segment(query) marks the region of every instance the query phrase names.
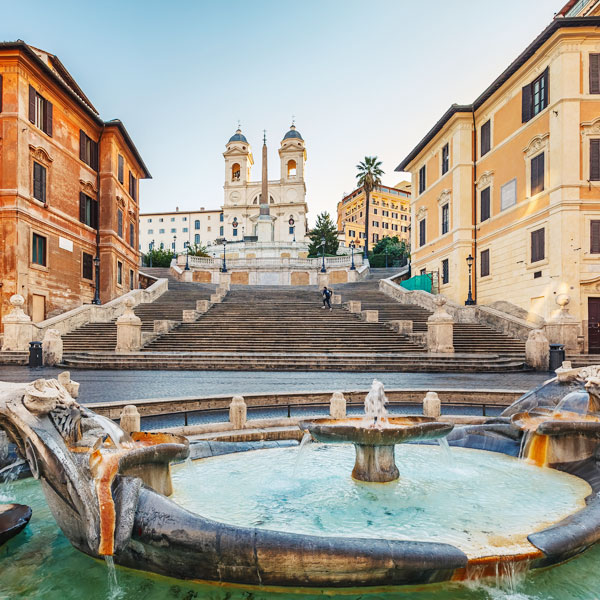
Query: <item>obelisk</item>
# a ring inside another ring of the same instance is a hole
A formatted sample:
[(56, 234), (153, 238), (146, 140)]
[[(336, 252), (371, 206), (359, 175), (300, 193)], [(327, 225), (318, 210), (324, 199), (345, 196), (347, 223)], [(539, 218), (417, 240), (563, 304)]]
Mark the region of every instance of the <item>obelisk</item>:
[(262, 159), (262, 183), (261, 196), (259, 208), (260, 210), (257, 225), (257, 234), (259, 242), (268, 242), (272, 241), (272, 218), (270, 214), (268, 184), (268, 170), (267, 155), (266, 134), (266, 130), (263, 138)]

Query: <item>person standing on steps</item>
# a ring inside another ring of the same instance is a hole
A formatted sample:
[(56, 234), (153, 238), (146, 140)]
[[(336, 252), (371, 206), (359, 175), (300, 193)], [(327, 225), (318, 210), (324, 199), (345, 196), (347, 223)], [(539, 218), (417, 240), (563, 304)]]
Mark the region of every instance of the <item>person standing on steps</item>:
[(324, 308), (329, 307), (330, 312), (332, 309), (331, 303), (330, 301), (332, 294), (331, 290), (329, 290), (325, 285), (322, 292), (323, 300), (323, 307), (321, 308), (326, 309)]

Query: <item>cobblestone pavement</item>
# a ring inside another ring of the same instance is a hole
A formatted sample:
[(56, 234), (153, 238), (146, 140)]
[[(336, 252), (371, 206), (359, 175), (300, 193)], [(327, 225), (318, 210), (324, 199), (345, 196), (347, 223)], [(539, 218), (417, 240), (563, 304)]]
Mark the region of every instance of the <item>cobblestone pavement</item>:
[[(81, 383), (79, 402), (95, 402), (190, 396), (231, 395), (239, 394), (294, 391), (339, 390), (368, 389), (373, 379), (378, 378), (388, 389), (421, 389), (426, 390), (447, 389), (493, 389), (528, 390), (542, 383), (552, 376), (547, 373), (483, 373), (360, 373), (300, 372), (162, 371), (106, 370), (72, 370), (71, 379)], [(0, 366), (0, 381), (25, 382), (40, 378), (56, 377), (63, 369)]]

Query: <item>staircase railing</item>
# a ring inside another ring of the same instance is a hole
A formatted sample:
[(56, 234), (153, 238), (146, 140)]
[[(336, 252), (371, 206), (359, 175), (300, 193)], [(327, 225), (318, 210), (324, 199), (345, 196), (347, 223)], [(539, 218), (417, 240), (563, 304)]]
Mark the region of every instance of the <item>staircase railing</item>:
[[(318, 269), (322, 268), (322, 258), (290, 258), (268, 257), (258, 257), (254, 258), (229, 258), (226, 260), (228, 268), (260, 269), (269, 268), (295, 268)], [(193, 268), (206, 268), (213, 269), (222, 267), (222, 258), (212, 257), (204, 257), (188, 256), (189, 266)], [(351, 256), (325, 257), (325, 268), (343, 267), (347, 267), (351, 266), (352, 260)], [(363, 262), (363, 255), (355, 254), (354, 259), (354, 263), (356, 267), (362, 266)], [(185, 265), (186, 261), (186, 255), (180, 255), (178, 258), (178, 265)]]

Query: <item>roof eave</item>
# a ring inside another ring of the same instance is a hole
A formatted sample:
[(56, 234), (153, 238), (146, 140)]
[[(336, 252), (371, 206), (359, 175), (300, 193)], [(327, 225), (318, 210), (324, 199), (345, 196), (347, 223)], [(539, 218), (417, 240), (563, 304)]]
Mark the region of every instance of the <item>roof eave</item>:
[(133, 154), (140, 167), (144, 173), (144, 179), (153, 179), (141, 156), (122, 122), (117, 119), (104, 122), (104, 128), (112, 127), (116, 127), (119, 131), (124, 139), (130, 150)]

